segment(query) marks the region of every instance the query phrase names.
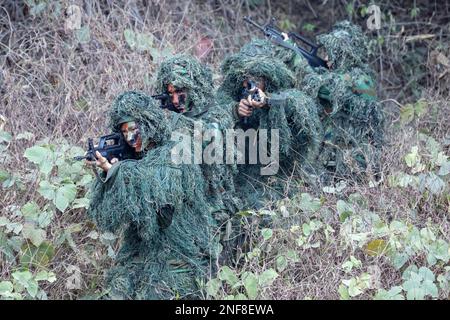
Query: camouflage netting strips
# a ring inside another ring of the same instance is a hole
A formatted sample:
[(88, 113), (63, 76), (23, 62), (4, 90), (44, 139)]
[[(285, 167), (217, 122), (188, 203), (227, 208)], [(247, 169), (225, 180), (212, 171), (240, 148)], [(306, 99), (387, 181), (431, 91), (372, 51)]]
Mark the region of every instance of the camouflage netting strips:
[(283, 62), (274, 56), (274, 47), (268, 40), (255, 40), (241, 48), (240, 52), (227, 58), (222, 65), (222, 70), (224, 77), (223, 83), (217, 92), (217, 99), (224, 110), (235, 109), (242, 93), (242, 82), (249, 78), (263, 78), (265, 82), (265, 91), (271, 100), (271, 109), (256, 109), (248, 120), (254, 128), (267, 129), (280, 129), (280, 159), (281, 167), (280, 172), (289, 176), (293, 174), (293, 164), (297, 163), (298, 167), (297, 174), (309, 183), (314, 184), (320, 174), (320, 169), (315, 165), (322, 137), (322, 127), (317, 112), (317, 107), (314, 100), (298, 90), (292, 88), (297, 84), (293, 73), (289, 70)]
[(203, 177), (200, 166), (194, 165), (174, 165), (171, 161), (170, 154), (173, 144), (169, 140), (169, 133), (178, 125), (179, 115), (159, 108), (156, 102), (144, 94), (135, 92), (128, 92), (121, 95), (114, 101), (110, 115), (111, 120), (110, 125), (113, 130), (118, 130), (118, 122), (132, 118), (139, 123), (144, 145), (149, 141), (157, 142), (157, 146), (147, 151), (141, 160), (124, 160), (114, 165), (109, 171), (104, 183), (98, 180), (94, 183), (89, 214), (101, 230), (115, 232), (125, 229), (125, 238), (114, 267), (108, 273), (108, 283), (111, 290), (110, 294), (111, 298), (152, 299), (168, 299), (177, 296), (184, 298), (194, 298), (199, 296), (196, 280), (207, 277), (213, 271), (210, 263), (216, 259), (217, 240), (214, 236), (217, 228), (211, 214), (212, 210), (205, 197), (207, 185)]
[[(204, 129), (219, 129), (223, 130), (233, 127), (233, 121), (232, 114), (226, 112), (218, 106), (214, 98), (212, 74), (210, 70), (199, 62), (196, 58), (189, 55), (183, 55), (179, 54), (167, 59), (161, 63), (157, 73), (157, 83), (159, 92), (166, 92), (168, 84), (171, 84), (178, 89), (186, 90), (187, 96), (188, 112), (184, 113), (182, 118), (188, 117), (201, 122)], [(215, 164), (211, 165), (202, 165), (202, 170), (208, 185), (207, 196), (209, 201), (215, 205), (217, 211), (227, 212), (228, 216), (241, 208), (241, 201), (235, 196), (234, 181), (234, 176), (237, 172), (236, 166), (220, 164)], [(192, 123), (188, 124), (185, 120), (184, 125), (192, 127)]]
[(232, 120), (231, 115), (222, 112), (222, 110), (218, 109), (213, 98), (213, 94), (214, 90), (213, 85), (212, 73), (210, 69), (203, 65), (193, 56), (182, 54), (178, 54), (162, 62), (157, 72), (157, 89), (161, 92), (166, 92), (168, 84), (172, 84), (176, 89), (184, 89), (188, 92), (186, 101), (188, 116), (197, 119), (201, 119), (208, 123), (212, 122), (217, 123), (221, 129), (232, 127)]
[(318, 36), (318, 43), (324, 46), (332, 66), (331, 72), (322, 68), (314, 70), (306, 64), (306, 59), (285, 48), (280, 47), (276, 48), (276, 54), (296, 75), (298, 88), (317, 100), (320, 108), (319, 113), (321, 117), (324, 129), (323, 145), (320, 151), (320, 163), (328, 169), (331, 177), (361, 180), (369, 174), (378, 173), (380, 169), (381, 148), (383, 143), (383, 120), (381, 107), (376, 98), (375, 76), (368, 66), (368, 55), (367, 38), (359, 27), (347, 21), (343, 21), (336, 24), (330, 33)]

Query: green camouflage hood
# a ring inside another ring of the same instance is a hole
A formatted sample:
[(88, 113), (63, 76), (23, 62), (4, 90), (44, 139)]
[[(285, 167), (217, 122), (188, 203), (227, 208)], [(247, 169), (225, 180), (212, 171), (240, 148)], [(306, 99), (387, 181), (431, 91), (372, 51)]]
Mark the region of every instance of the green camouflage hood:
[(359, 26), (353, 24), (348, 21), (343, 21), (334, 25), (332, 31), (327, 34), (322, 34), (317, 37), (318, 43), (323, 45), (327, 52), (329, 59), (333, 64), (333, 69), (347, 69), (366, 64), (368, 60), (368, 56), (367, 39)]
[(121, 123), (129, 121), (135, 121), (138, 123), (140, 131), (144, 144), (151, 139), (154, 142), (159, 145), (170, 139), (171, 130), (171, 126), (163, 110), (159, 107), (158, 102), (142, 92), (133, 91), (129, 91), (123, 93), (116, 98), (112, 104), (109, 114), (110, 118), (109, 127), (115, 132), (119, 132)]
[(274, 55), (274, 47), (272, 43), (266, 40), (256, 39), (243, 46), (239, 52), (226, 58), (222, 65), (222, 73), (224, 77), (222, 86), (220, 90), (225, 93), (238, 100), (242, 90), (242, 83), (249, 77), (261, 77), (265, 79), (266, 92), (275, 92), (283, 89), (292, 88), (295, 84), (295, 79), (294, 75), (281, 60), (276, 59)]
[(188, 109), (196, 111), (201, 111), (207, 108), (213, 91), (213, 85), (212, 74), (209, 68), (203, 65), (194, 57), (187, 55), (176, 55), (161, 63), (157, 73), (157, 86), (158, 92), (166, 92), (168, 83), (179, 89), (186, 89), (188, 92), (187, 99)]
[[(279, 45), (275, 45), (275, 57), (280, 60), (284, 62), (287, 66), (289, 70), (290, 70), (294, 73), (297, 80), (300, 83), (305, 76), (309, 73), (313, 72), (313, 68), (309, 64), (306, 58), (305, 58), (300, 54), (290, 49), (283, 47)], [(288, 40), (291, 44), (296, 45), (296, 43), (290, 39)]]

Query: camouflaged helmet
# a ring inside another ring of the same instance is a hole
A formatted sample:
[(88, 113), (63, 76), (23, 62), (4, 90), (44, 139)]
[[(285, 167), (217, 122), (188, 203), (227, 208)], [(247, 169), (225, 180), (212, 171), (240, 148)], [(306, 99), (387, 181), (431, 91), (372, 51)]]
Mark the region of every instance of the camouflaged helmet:
[(160, 144), (170, 139), (170, 135), (171, 129), (170, 124), (166, 117), (164, 111), (159, 106), (158, 102), (144, 93), (135, 91), (128, 91), (119, 95), (114, 101), (109, 112), (110, 121), (109, 126), (112, 131), (116, 132), (120, 132), (120, 124), (130, 121), (137, 121), (144, 143), (150, 139), (157, 144)]
[(317, 37), (318, 43), (323, 45), (328, 55), (329, 61), (332, 61), (334, 69), (350, 68), (366, 64), (368, 60), (368, 54), (367, 39), (359, 26), (353, 24), (348, 21), (343, 21), (334, 25), (332, 31), (327, 34), (322, 34)]
[(296, 81), (294, 75), (281, 60), (277, 59), (274, 54), (275, 50), (274, 46), (270, 41), (266, 40), (256, 39), (243, 46), (239, 52), (226, 58), (222, 65), (221, 69), (224, 76), (223, 83), (221, 90), (238, 100), (242, 89), (242, 82), (250, 77), (259, 77), (265, 79), (265, 91), (270, 92), (275, 92), (284, 89), (293, 87)]
[(170, 84), (179, 89), (186, 89), (188, 92), (186, 103), (188, 110), (194, 110), (201, 111), (207, 107), (211, 99), (211, 95), (213, 91), (213, 85), (212, 74), (210, 69), (200, 63), (197, 59), (192, 56), (179, 54), (181, 55), (176, 55), (162, 62), (157, 72), (157, 86), (159, 92), (167, 92), (167, 86)]

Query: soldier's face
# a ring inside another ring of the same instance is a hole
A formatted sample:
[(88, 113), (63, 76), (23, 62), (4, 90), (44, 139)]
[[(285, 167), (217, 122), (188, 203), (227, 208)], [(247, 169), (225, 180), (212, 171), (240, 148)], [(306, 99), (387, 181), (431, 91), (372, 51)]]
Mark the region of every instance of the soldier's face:
[(250, 78), (245, 80), (244, 80), (242, 85), (245, 89), (247, 86), (249, 81), (253, 81), (256, 85), (257, 88), (264, 92), (265, 90), (265, 80), (262, 78)]
[(129, 121), (131, 122), (126, 122), (121, 125), (121, 131), (125, 139), (130, 147), (134, 148), (139, 152), (142, 146), (142, 142), (141, 137), (137, 123), (133, 121)]
[(181, 89), (176, 87), (171, 84), (170, 83), (167, 87), (167, 91), (170, 97), (172, 104), (178, 109), (180, 113), (182, 113), (186, 111), (186, 103), (187, 93), (185, 89)]

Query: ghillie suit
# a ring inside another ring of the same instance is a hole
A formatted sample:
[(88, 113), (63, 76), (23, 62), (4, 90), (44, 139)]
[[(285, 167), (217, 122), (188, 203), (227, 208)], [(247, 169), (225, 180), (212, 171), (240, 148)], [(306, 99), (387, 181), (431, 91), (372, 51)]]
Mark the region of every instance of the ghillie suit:
[[(168, 84), (171, 84), (177, 88), (187, 90), (187, 96), (186, 102), (187, 110), (182, 116), (201, 122), (204, 130), (210, 129), (215, 130), (217, 134), (221, 134), (221, 130), (232, 128), (233, 124), (233, 119), (231, 114), (218, 107), (214, 98), (214, 94), (212, 74), (210, 70), (199, 62), (196, 58), (188, 55), (175, 55), (161, 63), (157, 73), (157, 88), (159, 92), (166, 92)], [(221, 164), (202, 164), (202, 170), (206, 180), (208, 181), (208, 190), (209, 200), (216, 204), (218, 214), (223, 213), (225, 210), (229, 215), (240, 209), (242, 205), (240, 200), (235, 195), (234, 180), (234, 176), (237, 172), (236, 166)]]
[[(278, 129), (280, 140), (279, 158), (280, 162), (280, 173), (277, 177), (286, 176), (284, 177), (298, 176), (311, 185), (317, 184), (321, 172), (316, 163), (322, 135), (322, 127), (317, 112), (317, 107), (314, 100), (298, 90), (294, 89), (296, 82), (294, 75), (283, 62), (274, 56), (274, 47), (268, 40), (255, 40), (243, 46), (239, 53), (232, 55), (225, 60), (222, 66), (223, 82), (217, 92), (217, 98), (222, 108), (233, 111), (236, 128), (242, 127), (242, 120), (236, 112), (237, 105), (241, 98), (243, 81), (249, 78), (263, 78), (265, 83), (265, 92), (269, 97), (269, 108), (255, 109), (249, 118), (247, 127), (258, 129)], [(252, 179), (259, 181), (263, 180), (258, 171), (258, 166), (244, 165), (240, 170)]]
[(377, 101), (375, 79), (373, 72), (368, 68), (368, 59), (367, 40), (360, 28), (346, 21), (335, 24), (330, 34), (323, 34), (318, 37), (318, 42), (323, 45), (332, 64), (331, 70), (319, 69), (313, 69), (306, 65), (306, 60), (292, 52), (283, 49), (279, 55), (283, 57), (285, 62), (296, 74), (299, 87), (311, 96), (317, 99), (321, 108), (320, 113), (324, 129), (324, 141), (320, 153), (320, 162), (330, 171), (330, 177), (353, 179), (359, 180), (369, 173), (376, 174), (380, 172), (380, 159), (383, 136), (383, 120), (381, 106)]
[(88, 213), (101, 230), (117, 233), (124, 229), (124, 241), (116, 259), (116, 265), (108, 272), (107, 281), (111, 299), (168, 299), (178, 296), (182, 298), (196, 298), (200, 297), (197, 279), (206, 279), (213, 271), (214, 262), (217, 257), (216, 249), (218, 242), (216, 235), (217, 227), (212, 215), (212, 209), (205, 196), (207, 183), (203, 177), (200, 166), (196, 165), (174, 164), (171, 159), (171, 151), (175, 142), (170, 141), (171, 132), (179, 125), (180, 118), (178, 114), (160, 109), (155, 101), (145, 94), (137, 92), (126, 92), (115, 99), (110, 110), (110, 128), (117, 133), (121, 122), (136, 121), (139, 127), (144, 147), (150, 143), (154, 146), (145, 151), (140, 160), (124, 160), (113, 165), (107, 174), (102, 174), (104, 181), (98, 179), (93, 183), (91, 204)]

